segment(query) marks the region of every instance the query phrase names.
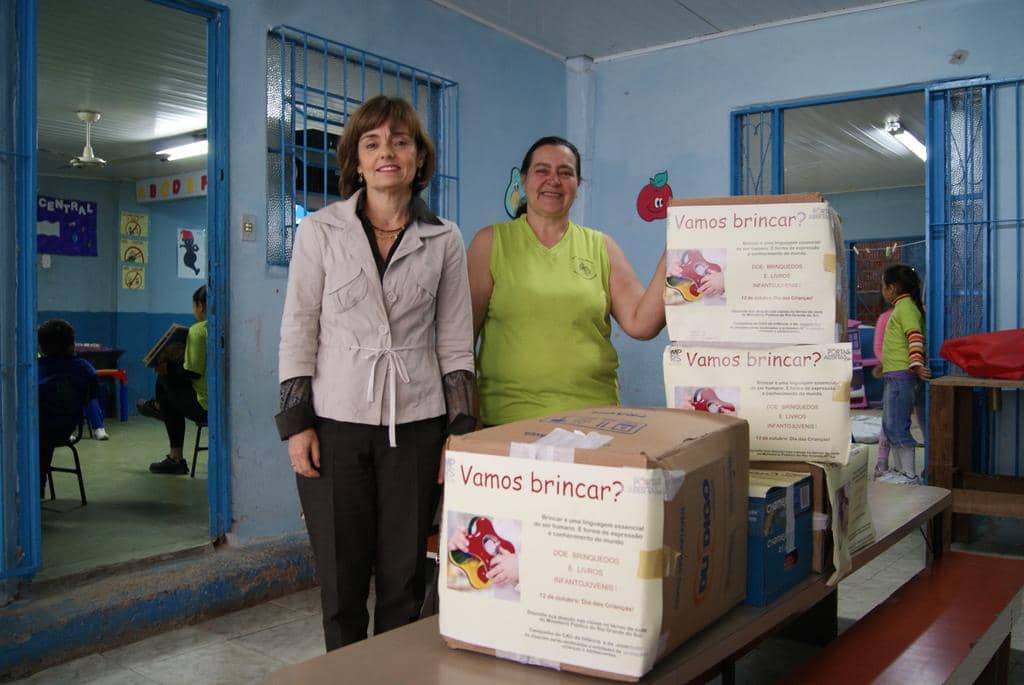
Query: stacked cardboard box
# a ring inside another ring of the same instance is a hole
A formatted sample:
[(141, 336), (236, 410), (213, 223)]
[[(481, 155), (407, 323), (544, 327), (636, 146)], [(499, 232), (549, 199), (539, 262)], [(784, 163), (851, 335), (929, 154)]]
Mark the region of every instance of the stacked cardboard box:
[[(667, 409), (635, 409), (609, 407), (523, 421), (451, 438), (446, 452), (444, 506), (440, 548), (443, 561), (439, 580), (440, 630), (449, 645), (529, 663), (621, 680), (638, 680), (663, 655), (743, 600), (745, 591), (748, 428), (741, 419)], [(576, 433), (583, 434), (581, 447), (576, 446)]]
[[(846, 467), (850, 459), (850, 417), (851, 349), (847, 339), (845, 258), (839, 218), (820, 194), (671, 200), (667, 221), (666, 318), (672, 343), (665, 351), (663, 360), (667, 406), (734, 415), (747, 419), (751, 430), (751, 460), (777, 462), (775, 468), (788, 469), (787, 463), (809, 461)], [(820, 559), (815, 569), (825, 570), (824, 550), (815, 549)]]

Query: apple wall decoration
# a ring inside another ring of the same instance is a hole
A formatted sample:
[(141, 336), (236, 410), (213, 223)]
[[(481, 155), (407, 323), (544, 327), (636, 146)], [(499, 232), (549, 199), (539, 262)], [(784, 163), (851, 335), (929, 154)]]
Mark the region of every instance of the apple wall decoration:
[(645, 221), (649, 222), (666, 218), (669, 202), (672, 197), (672, 190), (668, 183), (668, 174), (667, 170), (655, 174), (639, 192), (636, 205), (638, 215)]

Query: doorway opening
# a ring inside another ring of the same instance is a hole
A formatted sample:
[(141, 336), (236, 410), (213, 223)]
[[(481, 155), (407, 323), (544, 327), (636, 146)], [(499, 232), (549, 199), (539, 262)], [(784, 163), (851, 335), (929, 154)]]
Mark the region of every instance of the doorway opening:
[[(48, 581), (207, 545), (218, 536), (225, 485), (216, 469), (223, 439), (219, 392), (222, 361), (219, 345), (206, 345), (209, 418), (206, 426), (189, 419), (183, 444), (188, 472), (169, 474), (149, 471), (169, 453), (169, 438), (163, 422), (139, 414), (136, 404), (153, 397), (156, 374), (143, 360), (148, 350), (172, 324), (194, 325), (192, 294), (202, 285), (222, 294), (227, 275), (219, 268), (226, 239), (213, 218), (225, 203), (226, 178), (214, 167), (227, 142), (218, 138), (213, 110), (227, 101), (220, 82), (211, 78), (216, 57), (227, 50), (220, 31), (211, 30), (213, 8), (196, 2), (167, 3), (144, 0), (107, 0), (86, 4), (55, 0), (37, 0), (37, 183), (39, 231), (36, 262), (36, 325), (51, 319), (65, 319), (75, 328), (76, 352), (100, 371), (96, 406), (87, 411), (73, 442), (82, 470), (82, 491), (73, 475), (56, 473), (41, 502), (41, 565), (35, 580)], [(211, 342), (223, 326), (222, 296), (207, 301)], [(72, 450), (57, 448), (53, 466), (70, 466)], [(175, 149), (188, 143), (210, 151), (179, 158)]]

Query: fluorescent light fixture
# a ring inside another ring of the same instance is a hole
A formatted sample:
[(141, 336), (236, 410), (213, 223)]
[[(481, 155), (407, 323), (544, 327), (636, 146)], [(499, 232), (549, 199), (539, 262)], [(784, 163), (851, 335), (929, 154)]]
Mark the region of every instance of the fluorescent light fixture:
[(167, 161), (171, 161), (208, 154), (208, 140), (201, 140), (195, 142), (161, 150), (156, 152), (157, 156), (166, 157)]
[(926, 161), (927, 157), (926, 147), (919, 140), (903, 127), (898, 117), (889, 117), (886, 121), (885, 130), (911, 152), (923, 161)]

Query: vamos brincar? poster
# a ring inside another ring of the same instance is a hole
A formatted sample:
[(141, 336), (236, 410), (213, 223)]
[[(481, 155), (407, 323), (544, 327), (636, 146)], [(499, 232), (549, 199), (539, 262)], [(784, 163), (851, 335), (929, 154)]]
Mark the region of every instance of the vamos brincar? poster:
[[(448, 451), (446, 476), (445, 559), (440, 581), (446, 614), (488, 615), (485, 632), (477, 625), (465, 635), (457, 623), (448, 627), (453, 636), (512, 654), (533, 654), (553, 665), (565, 662), (640, 675), (652, 666), (661, 624), (661, 595), (646, 587), (656, 579), (638, 580), (637, 561), (648, 551), (662, 547), (663, 496), (665, 485), (661, 471), (555, 463)], [(460, 536), (470, 543), (464, 551), (453, 543)]]
[(852, 373), (851, 346), (848, 342), (828, 345), (791, 346), (767, 350), (671, 345), (666, 348), (663, 360), (667, 407), (730, 415), (746, 419), (750, 425), (750, 459), (755, 460), (810, 460), (847, 464), (851, 431), (849, 401)]
[(772, 344), (819, 344), (836, 342), (837, 252), (838, 219), (826, 202), (750, 204), (700, 204), (703, 200), (673, 200), (667, 216), (667, 265), (665, 287), (666, 316), (670, 339), (676, 342), (715, 342)]

